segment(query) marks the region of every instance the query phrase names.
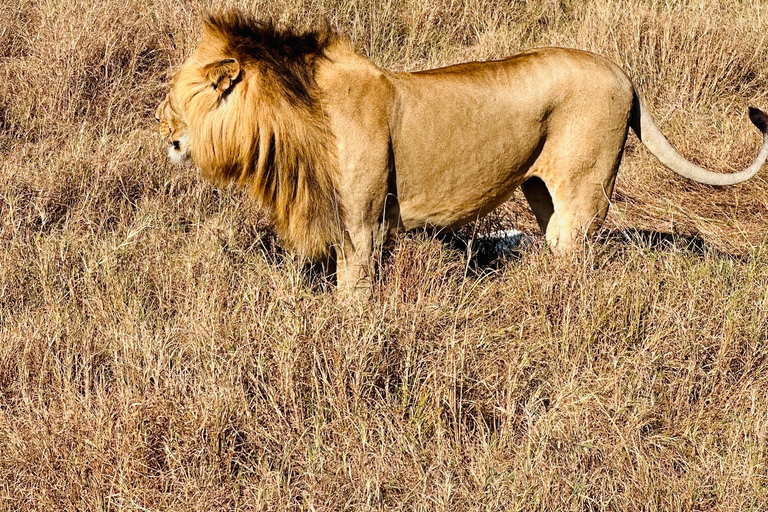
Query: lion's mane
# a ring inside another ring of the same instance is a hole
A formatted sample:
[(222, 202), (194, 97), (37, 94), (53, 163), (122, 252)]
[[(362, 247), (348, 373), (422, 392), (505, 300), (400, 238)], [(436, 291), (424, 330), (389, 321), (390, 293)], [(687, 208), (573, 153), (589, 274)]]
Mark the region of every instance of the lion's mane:
[(314, 259), (325, 257), (332, 246), (341, 242), (341, 202), (337, 191), (338, 169), (333, 138), (325, 123), (314, 77), (316, 63), (324, 58), (324, 50), (337, 39), (328, 28), (306, 33), (278, 29), (270, 23), (258, 21), (239, 12), (210, 15), (204, 22), (204, 35), (197, 52), (199, 68), (215, 59), (236, 58), (241, 67), (240, 86), (231, 88), (224, 109), (219, 104), (221, 100), (210, 92), (210, 84), (201, 79), (201, 72), (180, 73), (175, 79), (178, 100), (183, 104), (190, 135), (193, 141), (193, 157), (205, 177), (217, 183), (236, 183), (247, 188), (260, 204), (271, 211), (278, 232), (285, 241), (304, 256)]

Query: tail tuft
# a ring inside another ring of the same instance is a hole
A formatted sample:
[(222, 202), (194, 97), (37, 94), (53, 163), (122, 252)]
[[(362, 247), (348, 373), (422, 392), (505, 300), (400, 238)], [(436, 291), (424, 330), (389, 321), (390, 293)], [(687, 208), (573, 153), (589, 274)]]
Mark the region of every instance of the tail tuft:
[(750, 119), (764, 135), (768, 130), (768, 115), (762, 111), (758, 109), (753, 107), (749, 107), (749, 115)]

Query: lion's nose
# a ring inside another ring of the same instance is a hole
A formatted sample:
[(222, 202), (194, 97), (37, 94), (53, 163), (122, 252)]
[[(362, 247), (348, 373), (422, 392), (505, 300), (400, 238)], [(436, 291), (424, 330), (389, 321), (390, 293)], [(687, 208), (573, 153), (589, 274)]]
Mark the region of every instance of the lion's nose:
[(172, 141), (173, 150), (179, 151), (180, 149), (180, 142), (177, 140)]

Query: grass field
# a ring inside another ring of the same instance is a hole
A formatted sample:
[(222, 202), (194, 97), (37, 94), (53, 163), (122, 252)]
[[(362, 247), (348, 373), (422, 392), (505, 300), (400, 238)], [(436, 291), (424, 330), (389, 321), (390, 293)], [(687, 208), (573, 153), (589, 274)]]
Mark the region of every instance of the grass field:
[[(588, 242), (584, 256), (568, 261), (549, 255), (521, 193), (465, 235), (515, 226), (534, 239), (519, 255), (481, 266), (461, 250), (420, 234), (399, 237), (382, 267), (373, 299), (358, 308), (342, 305), (327, 283), (282, 249), (267, 218), (242, 191), (216, 188), (200, 179), (196, 169), (171, 167), (151, 116), (171, 73), (195, 45), (206, 3), (186, 0), (0, 0), (0, 358), (0, 510), (618, 510), (767, 510), (768, 493), (768, 168), (746, 184), (720, 189), (690, 183), (663, 169), (631, 135), (610, 213), (599, 240)], [(588, 49), (610, 57), (630, 74), (671, 142), (692, 161), (726, 173), (747, 166), (761, 141), (746, 115), (749, 104), (768, 110), (768, 8), (762, 0), (537, 0), (375, 0), (256, 1), (228, 3), (293, 26), (308, 27), (325, 18), (377, 64), (395, 70), (412, 70), (464, 61), (502, 57), (533, 46), (556, 45)]]

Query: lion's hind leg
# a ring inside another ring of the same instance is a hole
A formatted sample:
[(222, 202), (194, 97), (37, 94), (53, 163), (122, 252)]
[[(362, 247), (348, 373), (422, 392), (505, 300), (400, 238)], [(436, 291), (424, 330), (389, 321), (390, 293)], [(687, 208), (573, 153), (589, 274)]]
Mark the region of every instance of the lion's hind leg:
[(544, 233), (549, 247), (556, 253), (571, 253), (583, 247), (584, 238), (592, 235), (603, 222), (607, 214), (622, 154), (627, 132), (625, 115), (610, 114), (600, 122), (587, 118), (582, 119), (580, 123), (571, 123), (558, 133), (552, 133), (532, 169), (533, 176), (523, 183), (522, 188)]
[(558, 187), (552, 193), (553, 212), (545, 232), (548, 245), (557, 253), (572, 253), (582, 246), (585, 237), (590, 237), (600, 227), (606, 216), (610, 205), (610, 198), (613, 190), (618, 163), (607, 166), (596, 166), (588, 169), (584, 172), (572, 175), (569, 179), (558, 183)]
[(559, 164), (540, 168), (542, 178), (534, 176), (525, 181), (521, 186), (523, 192), (533, 212), (550, 248), (557, 253), (569, 253), (580, 248), (585, 236), (591, 236), (605, 219), (608, 210), (621, 155), (605, 151), (603, 158), (572, 160), (566, 165), (562, 164), (566, 159), (548, 160)]
[(570, 207), (564, 200), (558, 200), (556, 204), (546, 184), (541, 178), (531, 177), (522, 184), (521, 188), (525, 196), (550, 249), (559, 252), (569, 252), (574, 244), (574, 239), (578, 236), (565, 224), (578, 224), (570, 211)]

